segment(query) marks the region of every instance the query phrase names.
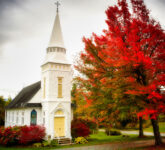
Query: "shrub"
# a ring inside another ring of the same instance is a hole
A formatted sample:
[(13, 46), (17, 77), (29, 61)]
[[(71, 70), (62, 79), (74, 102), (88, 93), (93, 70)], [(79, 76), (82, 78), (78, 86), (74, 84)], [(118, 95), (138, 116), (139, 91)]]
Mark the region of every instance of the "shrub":
[(43, 141), (42, 144), (43, 147), (47, 147), (51, 146), (51, 143), (48, 141)]
[(41, 143), (34, 143), (33, 146), (38, 148), (39, 147), (43, 146), (42, 145)]
[(90, 130), (88, 126), (84, 123), (79, 120), (80, 119), (76, 119), (72, 121), (71, 128), (71, 133), (73, 138), (80, 137), (85, 137), (89, 136), (90, 132)]
[(13, 145), (17, 144), (19, 140), (20, 128), (16, 126), (12, 127), (2, 128), (0, 130), (0, 144), (3, 145), (10, 146), (8, 145)]
[(110, 136), (111, 135), (121, 135), (121, 132), (117, 130), (107, 128), (105, 131), (106, 135)]
[(53, 140), (49, 141), (42, 141), (42, 143), (34, 143), (33, 146), (36, 147), (54, 147), (58, 145), (58, 144), (57, 140)]
[(3, 137), (3, 133), (4, 127), (0, 127), (0, 138)]
[(38, 142), (42, 141), (42, 140), (45, 136), (45, 128), (41, 126), (23, 126), (17, 127), (19, 126), (13, 126), (15, 127), (0, 128), (0, 144), (3, 145), (15, 145), (19, 143), (22, 144), (26, 144), (34, 142)]
[(58, 141), (56, 140), (52, 140), (51, 143), (50, 143), (52, 147), (54, 147), (58, 145)]
[(45, 136), (45, 128), (42, 126), (38, 126), (39, 125), (35, 126), (25, 126), (21, 127), (20, 135), (19, 139), (19, 143), (22, 144), (27, 144), (35, 142), (41, 142)]
[(97, 126), (96, 122), (88, 119), (83, 121), (85, 122), (84, 123), (89, 127), (91, 132), (93, 133), (93, 132), (97, 131)]
[(75, 143), (78, 144), (84, 144), (88, 142), (84, 137), (78, 137), (76, 138), (75, 139)]

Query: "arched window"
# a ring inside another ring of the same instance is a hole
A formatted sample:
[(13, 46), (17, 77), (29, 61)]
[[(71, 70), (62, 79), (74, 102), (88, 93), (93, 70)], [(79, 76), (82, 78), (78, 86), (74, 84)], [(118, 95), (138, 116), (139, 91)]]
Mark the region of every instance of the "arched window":
[(37, 112), (34, 110), (32, 110), (31, 113), (31, 125), (36, 125), (37, 123)]

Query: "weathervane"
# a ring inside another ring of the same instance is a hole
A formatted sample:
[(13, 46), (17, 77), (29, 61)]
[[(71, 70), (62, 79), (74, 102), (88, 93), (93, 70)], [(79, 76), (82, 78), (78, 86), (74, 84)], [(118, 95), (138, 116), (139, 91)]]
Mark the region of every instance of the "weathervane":
[(59, 8), (60, 4), (58, 0), (55, 4), (56, 6), (57, 4), (57, 14), (59, 12)]

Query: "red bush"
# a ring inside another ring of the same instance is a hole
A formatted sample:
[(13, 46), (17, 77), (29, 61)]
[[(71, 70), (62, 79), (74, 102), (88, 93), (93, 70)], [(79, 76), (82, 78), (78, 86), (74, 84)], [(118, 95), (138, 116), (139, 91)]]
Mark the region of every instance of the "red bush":
[(40, 142), (45, 136), (45, 128), (42, 126), (25, 126), (21, 127), (21, 128), (19, 140), (19, 143), (22, 144), (26, 144), (34, 142)]
[(41, 126), (21, 126), (23, 127), (13, 126), (15, 127), (0, 128), (0, 144), (3, 145), (15, 145), (19, 143), (22, 144), (28, 144), (34, 142), (38, 142), (42, 140), (45, 136), (45, 128)]
[(15, 145), (17, 142), (18, 144), (20, 131), (19, 127), (15, 126), (14, 127), (2, 128), (0, 130), (0, 144), (5, 145)]
[(73, 138), (79, 137), (82, 136), (80, 137), (85, 137), (89, 136), (90, 132), (90, 130), (88, 126), (83, 122), (79, 119), (76, 119), (72, 121), (71, 128), (71, 133)]

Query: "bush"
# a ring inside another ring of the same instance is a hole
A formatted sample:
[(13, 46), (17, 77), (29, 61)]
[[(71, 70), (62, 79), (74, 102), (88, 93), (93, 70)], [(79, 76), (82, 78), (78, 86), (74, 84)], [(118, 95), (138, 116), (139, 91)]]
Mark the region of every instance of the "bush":
[(49, 141), (42, 141), (42, 143), (34, 143), (33, 146), (36, 147), (54, 147), (58, 145), (58, 144), (57, 140), (53, 140)]
[(17, 144), (19, 140), (20, 128), (16, 126), (12, 127), (2, 128), (0, 130), (0, 144), (3, 145), (10, 146), (8, 145), (13, 145)]
[(41, 143), (34, 143), (33, 146), (38, 148), (39, 147), (43, 146), (42, 145)]
[(0, 128), (0, 144), (3, 145), (7, 145), (5, 146), (11, 145), (15, 145), (19, 143), (20, 144), (28, 144), (34, 142), (38, 142), (42, 141), (42, 140), (45, 136), (45, 128), (41, 126), (23, 126), (17, 127), (19, 126), (13, 126), (15, 127)]
[(73, 138), (80, 137), (85, 137), (89, 136), (90, 132), (90, 130), (88, 126), (80, 120), (78, 119), (76, 119), (72, 121), (71, 128), (71, 133)]
[(3, 138), (3, 133), (4, 127), (0, 127), (0, 140), (1, 138), (2, 136)]
[(45, 147), (50, 147), (51, 145), (52, 144), (48, 141), (43, 141), (42, 146)]
[(21, 127), (20, 135), (19, 139), (19, 143), (22, 144), (27, 144), (35, 142), (41, 142), (45, 136), (45, 128), (42, 126), (38, 126), (39, 125), (35, 126), (25, 126)]
[(84, 122), (90, 129), (91, 133), (98, 131), (97, 130), (97, 125), (95, 121), (90, 120), (86, 119), (88, 120), (84, 120)]
[(105, 131), (106, 135), (110, 136), (111, 135), (121, 135), (121, 132), (117, 130), (107, 128)]
[(78, 137), (76, 138), (75, 139), (75, 143), (78, 144), (84, 144), (88, 142), (84, 137)]
[(52, 140), (51, 143), (50, 143), (52, 147), (54, 147), (58, 145), (58, 141), (56, 140)]

